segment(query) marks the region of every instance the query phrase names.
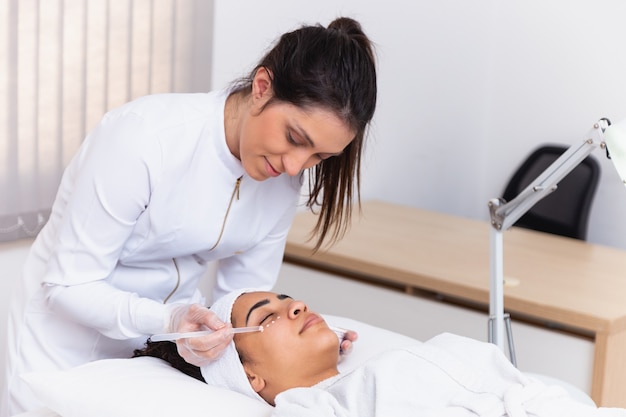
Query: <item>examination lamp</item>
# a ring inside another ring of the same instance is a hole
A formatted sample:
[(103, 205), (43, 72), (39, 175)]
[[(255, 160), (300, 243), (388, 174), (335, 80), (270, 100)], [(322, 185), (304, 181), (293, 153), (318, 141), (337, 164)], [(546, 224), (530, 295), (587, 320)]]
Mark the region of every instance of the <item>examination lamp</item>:
[(611, 159), (622, 181), (626, 186), (626, 120), (612, 125), (608, 119), (602, 119), (595, 123), (583, 141), (570, 147), (521, 192), (514, 198), (508, 202), (500, 198), (491, 199), (488, 203), (491, 221), (490, 246), (490, 284), (489, 327), (488, 340), (504, 351), (504, 336), (506, 330), (510, 360), (516, 365), (515, 354), (512, 337), (509, 315), (504, 313), (503, 242), (503, 232), (508, 229), (523, 215), (542, 199), (552, 192), (556, 190), (559, 182), (578, 165), (596, 148), (600, 148), (606, 151), (606, 155)]

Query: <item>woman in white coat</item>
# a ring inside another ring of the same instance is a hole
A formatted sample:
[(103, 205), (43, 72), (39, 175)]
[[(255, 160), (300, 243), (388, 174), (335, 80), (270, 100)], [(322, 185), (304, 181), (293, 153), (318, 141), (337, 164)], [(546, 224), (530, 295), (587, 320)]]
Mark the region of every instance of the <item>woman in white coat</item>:
[[(108, 113), (86, 139), (64, 174), (49, 221), (37, 237), (25, 265), (23, 279), (10, 308), (6, 386), (2, 397), (2, 417), (36, 408), (39, 404), (19, 378), (25, 372), (66, 369), (97, 359), (130, 356), (151, 334), (172, 331), (190, 331), (207, 327), (218, 331), (209, 336), (177, 342), (179, 354), (198, 367), (218, 357), (232, 339), (226, 325), (208, 309), (196, 286), (208, 262), (219, 260), (216, 297), (238, 288), (254, 286), (269, 289), (274, 285), (282, 260), (287, 233), (299, 201), (303, 171), (309, 170), (308, 207), (318, 207), (319, 221), (315, 229), (318, 246), (329, 236), (331, 241), (339, 239), (350, 219), (351, 206), (358, 197), (360, 158), (366, 129), (373, 116), (376, 99), (376, 72), (372, 46), (357, 21), (340, 17), (327, 26), (306, 26), (283, 35), (247, 78), (225, 90), (202, 94), (166, 94), (143, 97)], [(357, 335), (352, 334), (345, 342), (348, 346)]]

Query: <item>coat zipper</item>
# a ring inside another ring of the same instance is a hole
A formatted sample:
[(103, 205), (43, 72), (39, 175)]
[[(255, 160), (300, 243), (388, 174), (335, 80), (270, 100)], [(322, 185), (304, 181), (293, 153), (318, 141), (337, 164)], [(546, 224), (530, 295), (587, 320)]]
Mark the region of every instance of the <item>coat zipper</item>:
[(162, 304), (166, 304), (168, 300), (172, 297), (179, 287), (181, 279), (180, 274), (179, 268), (175, 258), (171, 258), (174, 264), (177, 275), (177, 281), (175, 286), (173, 289), (164, 300)]
[[(243, 176), (240, 176), (236, 181), (234, 189), (230, 198), (228, 206), (223, 220), (221, 229), (216, 242), (209, 250), (210, 251), (214, 250), (220, 242), (224, 232), (226, 222), (233, 202), (235, 198), (239, 201), (240, 186)], [(172, 297), (179, 287), (181, 282), (180, 271), (177, 263), (175, 257), (172, 260), (174, 264), (177, 275), (177, 281), (175, 286), (173, 289), (164, 300), (162, 304), (166, 304), (168, 300)]]
[(240, 176), (236, 181), (235, 187), (232, 193), (225, 215), (222, 224), (221, 230), (216, 242), (209, 250), (210, 251), (214, 250), (218, 245), (222, 237), (224, 232), (225, 226), (232, 204), (235, 198), (239, 200), (240, 185), (242, 180), (243, 176)]

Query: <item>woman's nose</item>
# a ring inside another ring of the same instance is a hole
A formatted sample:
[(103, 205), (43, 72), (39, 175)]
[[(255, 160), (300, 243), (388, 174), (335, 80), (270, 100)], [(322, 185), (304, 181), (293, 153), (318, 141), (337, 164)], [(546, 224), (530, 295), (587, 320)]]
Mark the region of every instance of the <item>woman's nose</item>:
[(288, 175), (293, 176), (297, 175), (305, 169), (310, 168), (317, 163), (316, 158), (308, 151), (301, 149), (295, 151), (285, 155), (283, 158), (283, 164), (285, 171)]
[(290, 305), (288, 314), (291, 319), (295, 318), (304, 312), (308, 311), (308, 309), (307, 305), (303, 302), (298, 300), (294, 300)]

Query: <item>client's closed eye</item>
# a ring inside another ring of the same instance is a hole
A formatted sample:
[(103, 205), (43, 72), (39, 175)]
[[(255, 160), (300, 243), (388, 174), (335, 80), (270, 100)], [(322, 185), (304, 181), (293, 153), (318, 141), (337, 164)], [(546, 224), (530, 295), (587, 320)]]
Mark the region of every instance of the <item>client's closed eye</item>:
[(271, 313), (267, 315), (258, 323), (262, 325), (266, 321), (274, 315), (274, 313)]

